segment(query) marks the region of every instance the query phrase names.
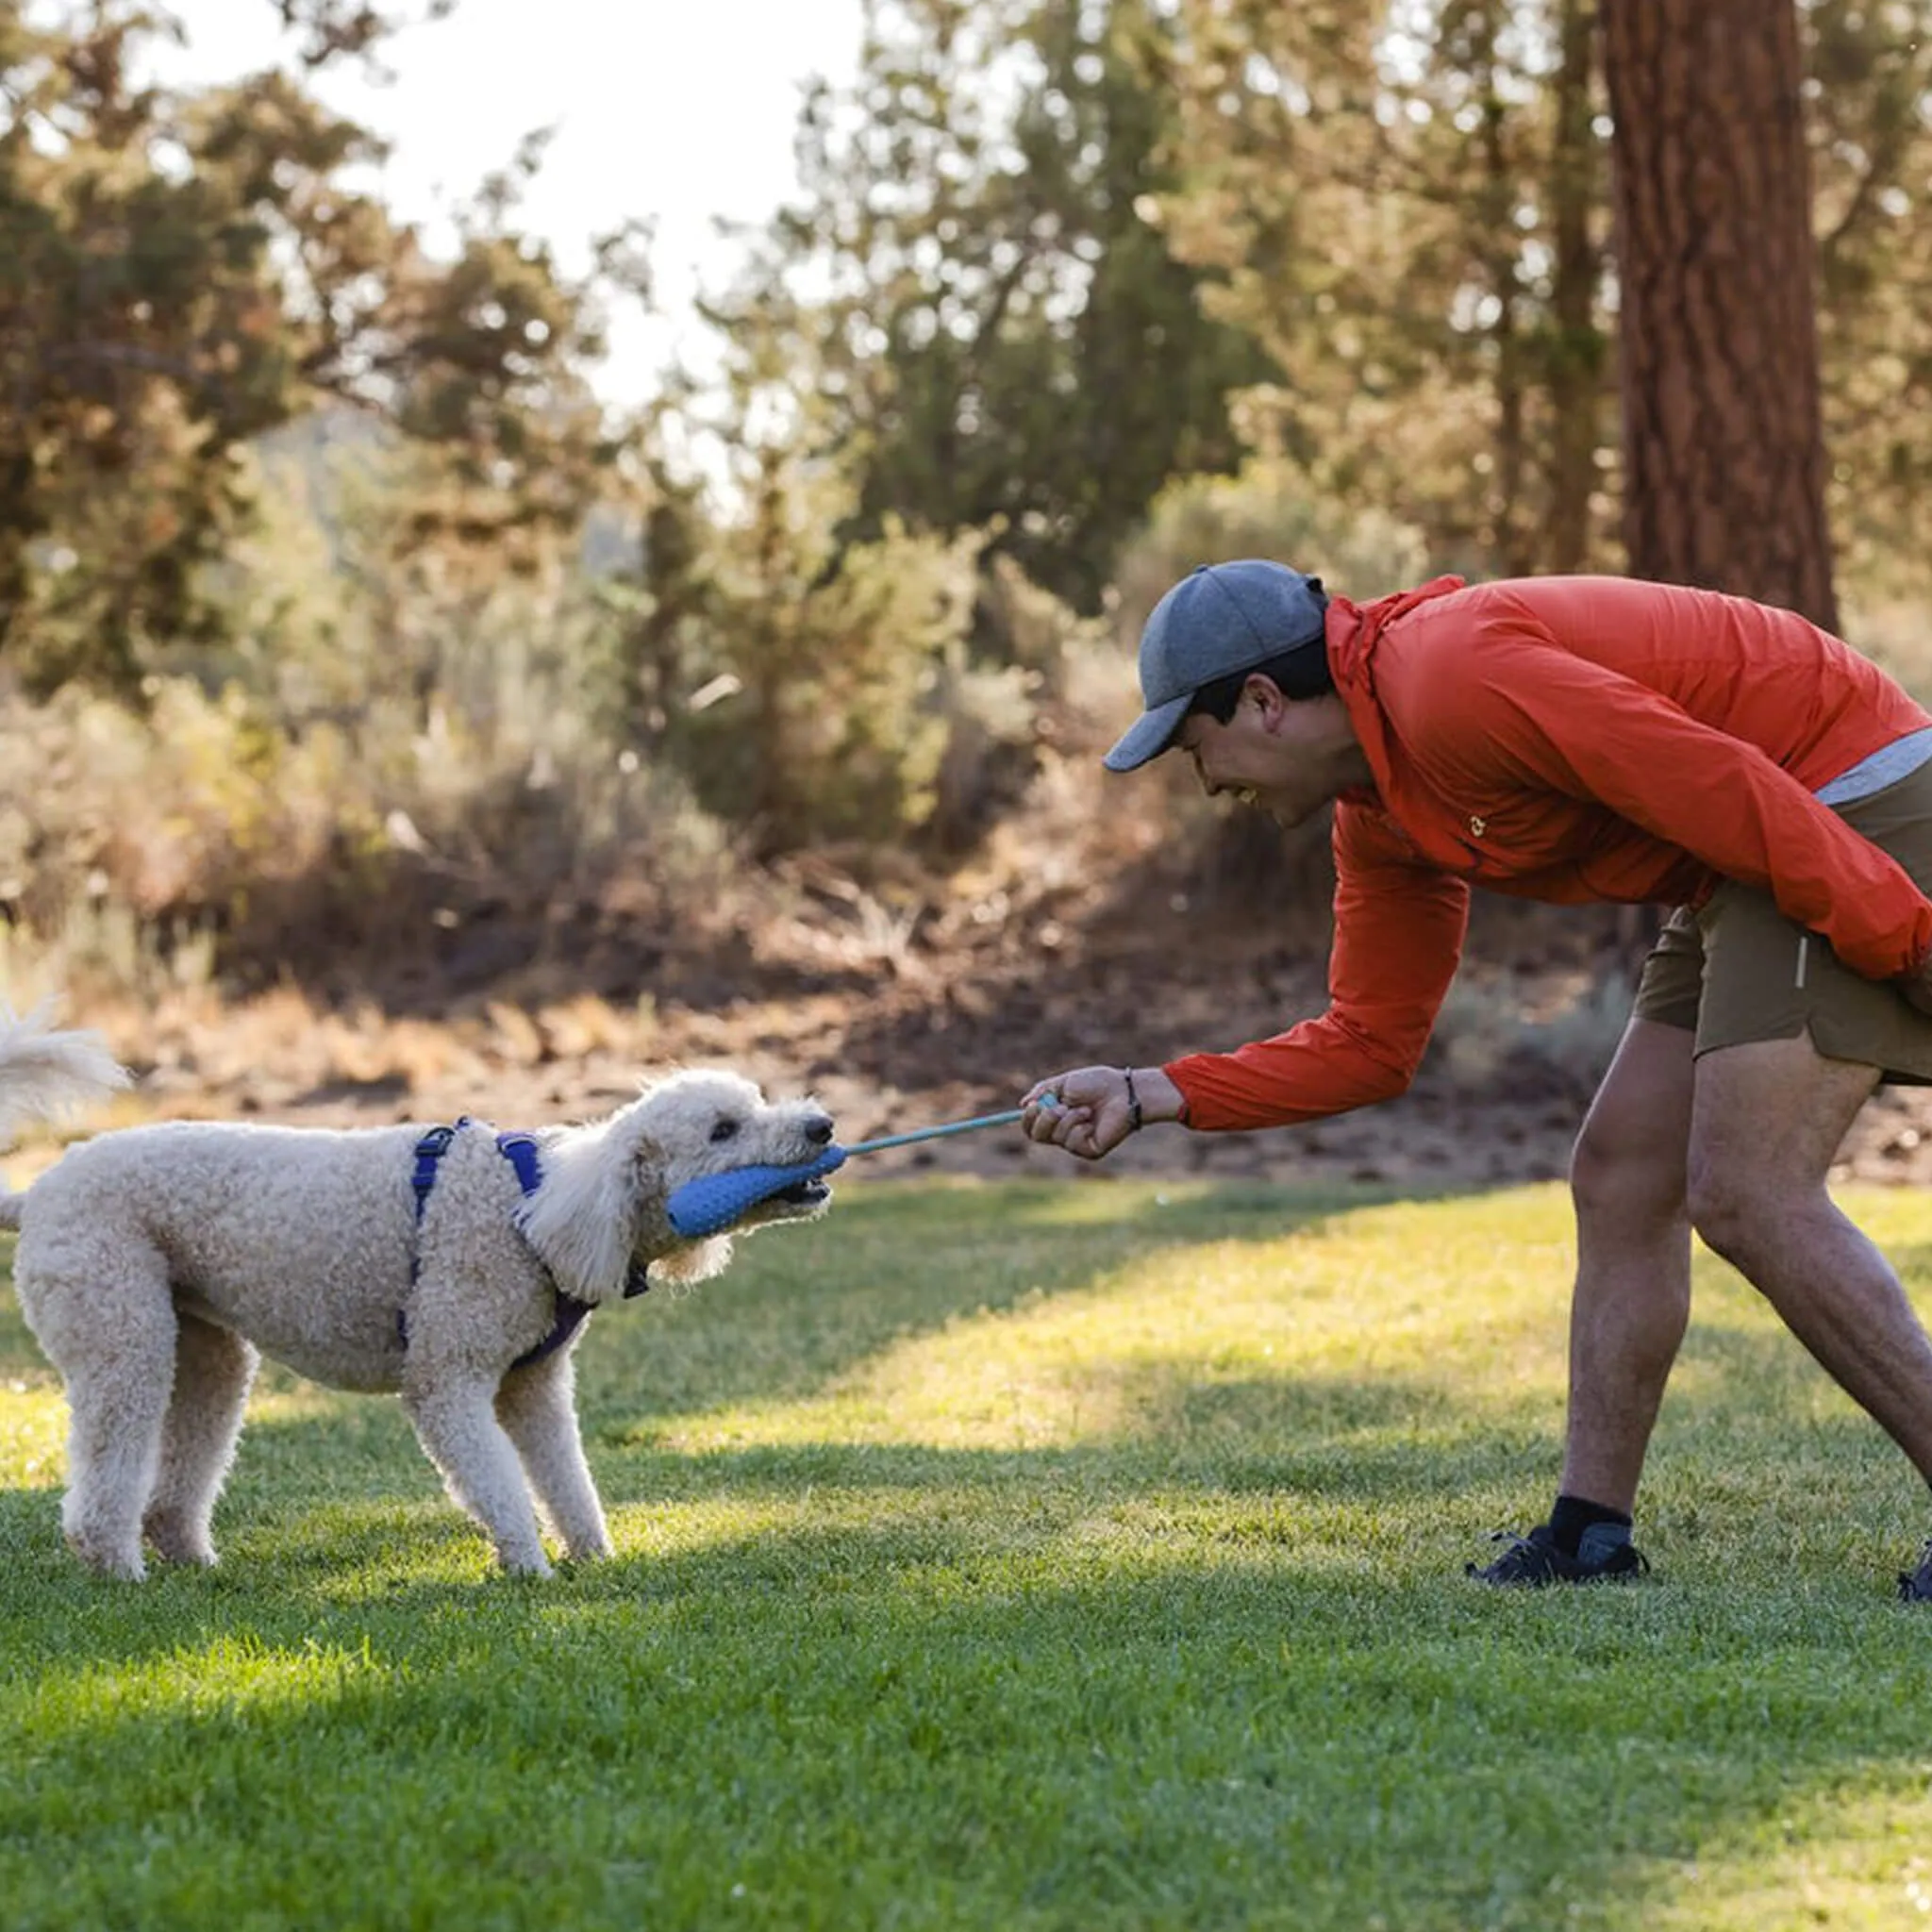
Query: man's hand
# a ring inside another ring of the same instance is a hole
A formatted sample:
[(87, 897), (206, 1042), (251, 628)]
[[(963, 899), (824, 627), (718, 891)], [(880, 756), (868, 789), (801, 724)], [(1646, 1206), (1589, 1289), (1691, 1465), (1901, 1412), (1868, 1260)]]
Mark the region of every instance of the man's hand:
[(1139, 1125), (1181, 1118), (1185, 1099), (1158, 1067), (1125, 1069), (1100, 1065), (1070, 1070), (1037, 1083), (1023, 1100), (1024, 1132), (1036, 1142), (1058, 1145), (1082, 1159), (1099, 1159), (1122, 1143)]

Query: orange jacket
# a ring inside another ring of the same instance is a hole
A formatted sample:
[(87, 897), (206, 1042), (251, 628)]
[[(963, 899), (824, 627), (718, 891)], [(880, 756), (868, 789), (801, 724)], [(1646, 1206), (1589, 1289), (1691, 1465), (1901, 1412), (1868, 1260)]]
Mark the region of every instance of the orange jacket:
[(1471, 588), (1446, 576), (1363, 607), (1334, 597), (1327, 615), (1328, 660), (1375, 782), (1338, 800), (1332, 827), (1337, 880), (1327, 1011), (1282, 1034), (1226, 1054), (1194, 1054), (1168, 1064), (1195, 1129), (1243, 1129), (1315, 1119), (1394, 1096), (1411, 1081), (1461, 953), (1470, 883), (1541, 901), (1701, 903), (1722, 876), (1769, 890), (1787, 917), (1823, 936), (1855, 971), (1877, 980), (1912, 971), (1932, 948), (1932, 904), (1898, 864), (1810, 794), (1867, 756), (1932, 718), (1853, 648), (1793, 614), (1712, 592), (1608, 577), (1518, 578)]

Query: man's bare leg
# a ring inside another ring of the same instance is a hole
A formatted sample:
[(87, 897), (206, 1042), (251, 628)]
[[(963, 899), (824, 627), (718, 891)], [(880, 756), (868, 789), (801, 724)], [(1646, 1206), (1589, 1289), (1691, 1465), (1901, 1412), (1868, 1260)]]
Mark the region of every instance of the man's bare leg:
[(1572, 1306), (1569, 1407), (1561, 1492), (1629, 1515), (1666, 1382), (1685, 1332), (1690, 1307), (1690, 1223), (1686, 1187), (1693, 1091), (1693, 1036), (1690, 1030), (1633, 1019), (1586, 1119), (1573, 1158), (1572, 1187), (1576, 1216), (1578, 1261)]
[(1696, 1062), (1689, 1165), (1690, 1215), (1699, 1233), (1757, 1289), (1828, 1374), (1892, 1437), (1928, 1484), (1932, 1484), (1932, 1344), (1890, 1263), (1827, 1196), (1826, 1178), (1845, 1132), (1877, 1083), (1874, 1070), (1824, 1058), (1803, 1037), (1712, 1051)]

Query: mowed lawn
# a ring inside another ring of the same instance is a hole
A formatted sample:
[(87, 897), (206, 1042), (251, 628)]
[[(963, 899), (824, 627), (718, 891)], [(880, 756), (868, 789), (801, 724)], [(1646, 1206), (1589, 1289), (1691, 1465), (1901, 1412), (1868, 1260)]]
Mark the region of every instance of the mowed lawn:
[[(58, 1535), (63, 1409), (8, 1294), (0, 1310), (0, 1925), (26, 1928), (670, 1927), (1885, 1927), (1932, 1923), (1932, 1614), (1895, 1603), (1891, 1579), (1932, 1524), (1918, 1482), (1727, 1270), (1702, 1257), (1692, 1332), (1666, 1405), (1641, 1529), (1657, 1574), (1640, 1588), (1535, 1595), (1484, 1593), (1460, 1575), (1489, 1531), (1539, 1514), (1558, 1464), (1571, 1242), (1566, 1200), (1555, 1187), (1429, 1202), (1097, 1179), (992, 1185), (852, 1182), (824, 1223), (756, 1236), (722, 1280), (600, 1315), (578, 1351), (587, 1431), (621, 1557), (541, 1585), (495, 1577), (391, 1404), (267, 1376), (217, 1526), (223, 1567), (119, 1587), (83, 1577)], [(1932, 1311), (1932, 1200), (1904, 1191), (1846, 1196)]]

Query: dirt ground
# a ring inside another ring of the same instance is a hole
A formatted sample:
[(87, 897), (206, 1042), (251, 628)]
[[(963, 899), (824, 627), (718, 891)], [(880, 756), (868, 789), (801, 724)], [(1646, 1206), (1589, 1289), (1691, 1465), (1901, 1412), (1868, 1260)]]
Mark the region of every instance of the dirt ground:
[[(505, 935), (468, 935), (468, 952), (397, 968), (381, 1000), (286, 985), (238, 1004), (184, 995), (74, 1018), (102, 1024), (141, 1078), (125, 1117), (198, 1116), (340, 1125), (475, 1116), (522, 1127), (596, 1115), (631, 1097), (640, 1079), (675, 1065), (731, 1065), (776, 1093), (814, 1092), (831, 1108), (846, 1143), (1010, 1108), (1037, 1077), (1091, 1061), (1151, 1061), (1266, 1036), (1323, 1006), (1321, 939), (1272, 937), (1244, 916), (1194, 921), (1141, 907), (1131, 919), (1096, 919), (1074, 934), (1033, 915), (1020, 932), (999, 920), (881, 937), (877, 916), (728, 922), (670, 949), (658, 930), (605, 913), (518, 959)], [(1623, 924), (1552, 924), (1541, 917), (1482, 928), (1418, 1081), (1399, 1101), (1309, 1126), (1241, 1135), (1155, 1127), (1097, 1166), (1028, 1144), (1015, 1127), (991, 1129), (867, 1158), (850, 1180), (909, 1173), (1348, 1180), (1424, 1189), (1483, 1188), (1557, 1177), (1623, 1018), (1620, 1001), (1599, 996), (1580, 1030), (1578, 994), (1641, 954), (1643, 939)], [(1874, 1098), (1846, 1141), (1840, 1178), (1932, 1183), (1932, 1090), (1891, 1090)]]

